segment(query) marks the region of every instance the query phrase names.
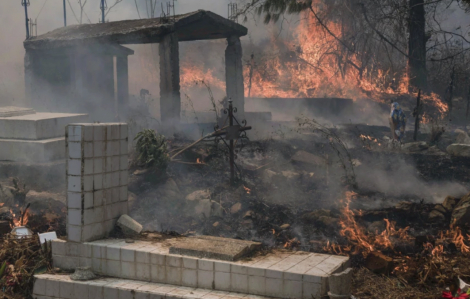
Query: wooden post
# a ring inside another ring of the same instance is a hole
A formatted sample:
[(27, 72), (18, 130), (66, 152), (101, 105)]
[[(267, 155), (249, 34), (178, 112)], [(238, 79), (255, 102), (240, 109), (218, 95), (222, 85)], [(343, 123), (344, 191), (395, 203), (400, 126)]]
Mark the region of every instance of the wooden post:
[(164, 124), (172, 126), (178, 124), (180, 120), (181, 103), (180, 88), (179, 56), (178, 38), (176, 33), (170, 33), (162, 38), (162, 40), (159, 45), (160, 67), (160, 101), (161, 119)]
[(226, 77), (226, 90), (227, 98), (232, 99), (234, 105), (237, 109), (238, 114), (237, 119), (242, 120), (244, 117), (244, 87), (243, 74), (242, 53), (242, 49), (239, 37), (237, 36), (230, 36), (227, 40), (228, 44), (225, 53)]

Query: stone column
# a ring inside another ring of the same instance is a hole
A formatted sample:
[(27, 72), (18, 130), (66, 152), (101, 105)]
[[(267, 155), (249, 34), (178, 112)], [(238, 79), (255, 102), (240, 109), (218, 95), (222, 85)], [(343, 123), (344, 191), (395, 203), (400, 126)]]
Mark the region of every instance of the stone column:
[(163, 124), (173, 126), (179, 123), (181, 107), (180, 88), (179, 56), (178, 38), (176, 33), (170, 33), (162, 38), (162, 40), (159, 45), (160, 67), (160, 101), (161, 119)]
[(117, 91), (118, 111), (119, 115), (124, 117), (127, 110), (129, 99), (129, 89), (128, 66), (128, 56), (116, 56), (117, 87)]
[(120, 216), (128, 213), (128, 126), (124, 123), (117, 123), (109, 124), (104, 123), (100, 124), (69, 124), (66, 129), (67, 209), (67, 220), (66, 224), (67, 234), (67, 240), (73, 242), (85, 242), (104, 238), (111, 232)]
[(242, 53), (242, 49), (239, 37), (237, 36), (230, 36), (227, 40), (228, 44), (225, 53), (226, 79), (226, 90), (227, 98), (230, 99), (231, 98), (233, 102), (233, 106), (237, 108), (238, 112), (235, 116), (239, 121), (244, 120), (244, 85), (243, 74)]

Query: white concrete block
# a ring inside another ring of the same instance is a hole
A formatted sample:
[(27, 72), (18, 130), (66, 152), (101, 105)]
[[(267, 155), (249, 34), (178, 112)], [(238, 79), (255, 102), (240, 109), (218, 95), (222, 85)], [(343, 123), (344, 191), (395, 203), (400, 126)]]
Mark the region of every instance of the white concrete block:
[(88, 290), (88, 295), (89, 299), (103, 299), (104, 294), (103, 285), (96, 285), (90, 284)]
[(116, 171), (120, 170), (120, 156), (112, 156), (111, 159), (111, 171)]
[(111, 173), (105, 173), (103, 176), (103, 188), (106, 189), (111, 188), (111, 180), (112, 178)]
[(82, 243), (80, 247), (80, 255), (81, 257), (90, 258), (92, 257), (92, 245), (89, 243)]
[[(109, 140), (116, 140), (120, 139), (120, 126), (118, 125), (111, 125), (110, 128), (110, 136), (108, 135), (110, 138), (107, 139)], [(109, 126), (107, 128), (109, 131)]]
[(136, 263), (136, 279), (145, 281), (149, 281), (151, 280), (150, 271), (150, 264), (148, 263)]
[(104, 172), (104, 158), (100, 157), (102, 158), (94, 158), (93, 164), (94, 174), (100, 174)]
[(112, 172), (111, 175), (111, 186), (109, 187), (116, 187), (120, 186), (120, 173), (118, 172)]
[(266, 277), (279, 279), (283, 279), (283, 272), (281, 271), (266, 269)]
[(166, 283), (166, 266), (158, 265), (152, 265), (150, 266), (151, 274), (151, 281), (153, 282)]
[(81, 240), (81, 235), (82, 231), (81, 226), (78, 226), (68, 225), (67, 230), (67, 238), (69, 241), (76, 242), (80, 242)]
[(92, 268), (94, 272), (101, 273), (105, 273), (106, 269), (106, 261), (105, 259), (93, 258), (92, 259)]
[(101, 125), (95, 125), (93, 126), (94, 136), (94, 141), (100, 141), (104, 140), (105, 136), (105, 127)]
[(115, 288), (112, 288), (111, 286), (109, 287), (104, 287), (104, 297), (102, 299), (112, 298), (115, 299), (119, 297), (119, 289)]
[[(130, 217), (128, 215), (124, 214), (125, 215), (121, 215), (117, 222), (117, 226), (119, 226), (123, 232), (124, 234), (133, 235), (139, 235), (143, 228), (141, 224), (140, 224)], [(167, 262), (167, 266), (180, 267), (181, 267), (181, 257), (178, 257), (168, 256)], [(122, 204), (117, 204), (120, 205)]]
[(246, 266), (239, 265), (235, 264), (232, 264), (231, 267), (231, 272), (233, 273), (246, 275), (248, 274), (248, 270)]
[(182, 257), (182, 267), (186, 269), (197, 269), (198, 261), (198, 259), (189, 257)]
[(90, 124), (91, 125), (86, 125), (82, 127), (83, 133), (83, 140), (86, 141), (93, 141), (94, 130), (92, 125)]
[(93, 175), (86, 175), (82, 177), (83, 179), (83, 191), (87, 192), (88, 191), (93, 191)]
[(237, 292), (243, 293), (247, 293), (248, 291), (248, 276), (243, 274), (236, 274), (232, 272), (231, 275), (231, 285), (232, 291)]
[(215, 261), (214, 264), (214, 268), (216, 272), (231, 272), (231, 264), (229, 263), (224, 262), (220, 261)]
[(84, 175), (88, 175), (93, 174), (93, 159), (91, 158), (85, 158), (84, 163), (84, 168), (83, 166), (84, 174)]
[(111, 245), (106, 247), (107, 248), (106, 255), (106, 259), (120, 261), (121, 259), (120, 250), (121, 252), (121, 246), (115, 246)]
[(68, 159), (67, 164), (67, 175), (71, 175), (80, 176), (81, 174), (82, 168), (81, 159)]
[(88, 284), (81, 282), (75, 282), (74, 285), (73, 294), (73, 298), (71, 299), (88, 299)]
[[(117, 203), (120, 201), (120, 195), (119, 191), (120, 193), (119, 187), (113, 187), (115, 188), (111, 188), (112, 200), (112, 202)], [(122, 213), (121, 214), (122, 216)]]
[(286, 272), (284, 272), (283, 278), (285, 279), (283, 280), (287, 280), (302, 281), (303, 279), (303, 275), (301, 274)]
[(151, 252), (150, 254), (151, 264), (163, 266), (167, 265), (166, 264), (166, 255)]
[(105, 155), (105, 142), (103, 141), (95, 141), (93, 144), (94, 148), (93, 151), (93, 155), (95, 158), (98, 157), (104, 157)]
[(106, 263), (106, 275), (107, 275), (115, 277), (121, 277), (121, 262), (117, 260), (112, 260), (108, 259)]
[(126, 262), (122, 261), (121, 264), (121, 277), (129, 279), (135, 279), (136, 277), (136, 264), (133, 262)]
[(92, 267), (92, 259), (90, 258), (80, 257), (79, 259), (79, 263), (80, 267)]
[(166, 258), (166, 266), (173, 267), (181, 267), (182, 265), (182, 257), (177, 255), (173, 255), (169, 254)]
[(258, 295), (265, 295), (266, 293), (266, 277), (262, 276), (248, 276), (248, 292), (249, 294)]
[(69, 175), (67, 178), (68, 186), (68, 191), (74, 192), (78, 192), (82, 191), (81, 188), (81, 176), (73, 176)]
[(177, 285), (181, 285), (182, 277), (182, 268), (170, 267), (166, 267), (166, 282), (169, 284)]
[(97, 190), (99, 191), (94, 191), (93, 194), (94, 205), (95, 207), (102, 206), (103, 204), (103, 190)]
[(71, 225), (75, 225), (80, 226), (82, 223), (82, 211), (78, 209), (68, 209), (67, 222), (67, 223)]
[(286, 298), (302, 298), (302, 293), (303, 289), (302, 282), (300, 281), (296, 281), (284, 280), (283, 287), (283, 297)]
[(94, 243), (90, 243), (92, 244), (92, 257), (95, 258), (102, 259), (106, 259), (106, 253), (107, 249), (105, 246), (98, 244)]
[(37, 279), (34, 284), (33, 290), (33, 294), (40, 295), (45, 295), (46, 293), (46, 279)]
[(60, 298), (70, 299), (73, 297), (74, 291), (74, 287), (72, 282), (70, 281), (61, 281), (60, 284), (60, 288), (59, 292), (60, 294)]
[(136, 252), (134, 249), (121, 248), (121, 260), (127, 262), (135, 262), (135, 258)]
[(65, 137), (60, 137), (58, 138), (40, 140), (30, 140), (8, 139), (0, 139), (0, 160), (14, 161), (31, 162), (35, 163), (40, 162), (46, 162), (64, 159), (68, 159), (65, 144)]
[(57, 239), (51, 241), (52, 249), (52, 254), (54, 255), (58, 255), (65, 256), (66, 252), (66, 242), (62, 240)]
[(120, 187), (119, 188), (119, 201), (127, 201), (128, 199), (128, 187), (126, 186), (122, 186)]
[(192, 287), (197, 287), (198, 285), (198, 281), (197, 270), (193, 269), (189, 269), (183, 268), (182, 271), (182, 279), (181, 283), (183, 286)]
[(280, 279), (270, 278), (266, 278), (266, 294), (267, 296), (276, 297), (283, 297), (283, 281)]
[(68, 157), (72, 159), (81, 159), (82, 157), (82, 143), (80, 142), (68, 142)]
[(266, 276), (266, 272), (264, 268), (251, 267), (247, 267), (248, 271), (248, 275), (255, 276)]
[(94, 147), (93, 142), (84, 142), (83, 149), (83, 156), (86, 158), (93, 158), (94, 154)]
[(103, 189), (103, 174), (96, 174), (93, 176), (94, 186), (94, 190), (99, 190)]
[(212, 288), (214, 281), (214, 271), (212, 271), (198, 270), (198, 274), (197, 272), (198, 278), (198, 287), (201, 288), (212, 289)]
[(82, 193), (76, 192), (68, 192), (67, 195), (67, 204), (69, 209), (81, 209), (82, 205)]
[(68, 141), (81, 141), (82, 139), (82, 135), (81, 126), (75, 126), (69, 125), (68, 128)]
[(215, 272), (214, 279), (214, 286), (216, 290), (227, 291), (231, 291), (231, 273), (227, 272)]
[(56, 280), (46, 280), (46, 296), (52, 297), (56, 297), (56, 298), (60, 297), (60, 282)]
[(68, 242), (66, 244), (66, 256), (72, 257), (76, 257), (80, 256), (81, 248), (81, 244), (78, 243)]
[(303, 286), (302, 299), (320, 298), (321, 296), (321, 291), (320, 286), (319, 284), (304, 282), (302, 288)]
[(214, 262), (212, 261), (202, 259), (198, 259), (198, 269), (203, 270), (210, 271), (214, 271)]
[(84, 208), (86, 209), (93, 208), (94, 206), (94, 199), (93, 192), (85, 192), (83, 193), (84, 201)]

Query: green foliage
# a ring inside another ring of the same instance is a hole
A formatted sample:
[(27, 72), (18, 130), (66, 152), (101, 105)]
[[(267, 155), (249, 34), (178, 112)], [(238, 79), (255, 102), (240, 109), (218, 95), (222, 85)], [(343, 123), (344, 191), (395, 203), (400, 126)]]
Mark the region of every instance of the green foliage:
[(286, 13), (293, 14), (297, 14), (304, 10), (308, 9), (312, 5), (312, 0), (265, 0), (257, 9), (257, 13), (260, 15), (264, 13), (265, 17), (264, 21), (266, 24), (272, 21), (277, 22), (282, 14)]
[(137, 140), (136, 146), (136, 150), (138, 155), (137, 160), (140, 166), (149, 167), (156, 167), (162, 170), (166, 169), (167, 165), (169, 161), (169, 157), (167, 149), (167, 145), (164, 136), (160, 134), (156, 134), (154, 130), (149, 129), (145, 129), (137, 134), (134, 140)]

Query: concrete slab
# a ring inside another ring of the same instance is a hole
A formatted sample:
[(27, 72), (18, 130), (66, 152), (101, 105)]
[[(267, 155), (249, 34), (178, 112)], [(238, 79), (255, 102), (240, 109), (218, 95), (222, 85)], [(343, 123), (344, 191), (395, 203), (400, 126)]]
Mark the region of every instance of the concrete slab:
[(55, 138), (40, 140), (28, 140), (6, 139), (0, 139), (0, 161), (38, 162), (42, 162), (59, 160), (65, 158), (65, 140), (64, 136), (59, 138)]
[(36, 114), (31, 114), (7, 117), (0, 117), (0, 138), (5, 139), (14, 139), (39, 140), (66, 136), (65, 135), (65, 126), (70, 123), (85, 122), (88, 120), (88, 114), (53, 113), (34, 113)]
[(8, 117), (24, 115), (32, 114), (36, 113), (33, 109), (29, 108), (18, 107), (12, 106), (7, 106), (5, 107), (0, 107), (0, 117)]
[(180, 242), (170, 247), (169, 254), (177, 254), (196, 257), (222, 260), (229, 261), (235, 261), (255, 251), (261, 247), (261, 243), (241, 240), (207, 236), (202, 236), (198, 237), (194, 237), (182, 239)]

